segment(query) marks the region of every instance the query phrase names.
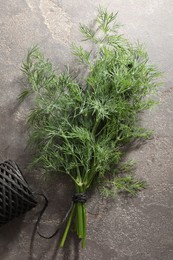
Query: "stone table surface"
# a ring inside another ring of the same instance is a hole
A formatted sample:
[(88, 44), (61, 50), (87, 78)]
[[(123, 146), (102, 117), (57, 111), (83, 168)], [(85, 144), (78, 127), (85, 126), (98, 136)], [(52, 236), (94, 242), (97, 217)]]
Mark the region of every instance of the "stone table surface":
[(1, 228), (0, 235), (0, 260), (26, 260), (30, 259), (41, 260), (98, 260), (173, 260), (173, 254), (173, 82), (173, 1), (153, 0), (138, 1), (132, 0), (103, 1), (79, 0), (0, 0), (0, 72), (1, 84), (0, 107), (0, 155), (1, 161), (9, 158), (15, 160), (20, 166), (26, 178), (33, 190), (44, 190), (50, 201), (49, 206), (42, 220), (42, 230), (48, 234), (54, 230), (68, 209), (73, 191), (73, 186), (66, 177), (53, 176), (44, 181), (39, 170), (28, 171), (27, 166), (33, 155), (26, 146), (28, 134), (25, 122), (29, 107), (27, 102), (19, 105), (16, 99), (25, 84), (20, 68), (28, 49), (33, 45), (38, 44), (45, 55), (53, 62), (54, 66), (63, 69), (64, 64), (74, 65), (74, 60), (72, 56), (70, 47), (72, 42), (79, 42), (81, 38), (78, 29), (80, 22), (91, 25), (95, 17), (99, 4), (105, 3), (110, 11), (119, 12), (118, 17), (120, 23), (124, 24), (122, 31), (130, 40), (143, 42), (149, 54), (150, 60), (164, 73), (162, 77), (163, 84), (158, 93), (159, 104), (143, 115), (143, 125), (155, 131), (154, 138), (138, 148), (130, 152), (128, 157), (137, 161), (136, 175), (148, 183), (147, 189), (141, 191), (135, 199), (120, 197), (115, 200), (106, 201), (101, 199), (96, 192), (92, 195), (87, 203), (87, 249), (81, 249), (80, 243), (72, 232), (63, 250), (58, 247), (58, 235), (50, 240), (46, 240), (33, 233), (35, 223), (43, 202), (41, 201), (35, 209), (9, 223)]

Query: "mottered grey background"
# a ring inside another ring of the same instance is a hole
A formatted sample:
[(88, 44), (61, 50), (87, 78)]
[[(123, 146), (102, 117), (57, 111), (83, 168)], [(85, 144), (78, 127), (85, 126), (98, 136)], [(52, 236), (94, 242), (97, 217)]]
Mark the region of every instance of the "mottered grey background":
[[(50, 201), (49, 206), (43, 218), (42, 225), (43, 232), (47, 234), (51, 233), (65, 214), (70, 205), (73, 192), (72, 184), (67, 177), (51, 176), (45, 180), (39, 169), (28, 170), (27, 166), (32, 157), (32, 152), (26, 147), (27, 137), (26, 117), (31, 105), (31, 100), (19, 105), (16, 100), (26, 82), (20, 70), (22, 62), (25, 58), (28, 49), (33, 45), (38, 44), (44, 53), (53, 63), (56, 68), (63, 69), (64, 65), (68, 64), (74, 67), (74, 59), (71, 54), (70, 46), (73, 41), (78, 42), (82, 39), (78, 30), (80, 22), (92, 26), (99, 4), (106, 4), (111, 11), (118, 12), (118, 20), (125, 26), (120, 30), (132, 41), (138, 40), (143, 42), (149, 54), (150, 59), (163, 73), (162, 79), (163, 85), (159, 90), (157, 97), (159, 104), (143, 114), (143, 125), (155, 131), (154, 138), (143, 145), (129, 152), (128, 157), (137, 161), (136, 175), (148, 182), (148, 187), (132, 199), (120, 197), (115, 200), (102, 200), (96, 192), (91, 195), (87, 204), (87, 249), (81, 249), (80, 244), (75, 235), (71, 232), (64, 249), (58, 249), (59, 235), (49, 240), (44, 240), (37, 235), (33, 236), (34, 227), (39, 211), (44, 203), (39, 199), (39, 204), (36, 208), (25, 215), (0, 228), (0, 259), (5, 260), (54, 260), (58, 259), (67, 260), (97, 260), (173, 260), (173, 254), (173, 122), (173, 0), (143, 0), (139, 1), (129, 0), (105, 1), (93, 0), (9, 0), (0, 2), (0, 75), (1, 81), (0, 88), (1, 92), (0, 99), (0, 157), (1, 161), (9, 158), (15, 160), (20, 166), (27, 180), (35, 192), (44, 190)], [(79, 69), (76, 64), (75, 70)]]

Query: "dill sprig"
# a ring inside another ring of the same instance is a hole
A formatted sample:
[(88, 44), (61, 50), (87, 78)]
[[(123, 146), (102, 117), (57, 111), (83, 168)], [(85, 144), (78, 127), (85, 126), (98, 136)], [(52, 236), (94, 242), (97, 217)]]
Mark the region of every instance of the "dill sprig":
[[(33, 95), (34, 105), (28, 117), (29, 135), (29, 142), (35, 150), (35, 155), (32, 165), (38, 164), (48, 172), (54, 171), (66, 174), (73, 180), (77, 194), (86, 192), (96, 178), (103, 178), (112, 171), (113, 165), (118, 165), (122, 158), (123, 150), (124, 146), (138, 138), (148, 138), (150, 133), (139, 126), (139, 113), (153, 105), (154, 101), (145, 97), (155, 91), (158, 84), (157, 79), (159, 73), (155, 67), (148, 62), (148, 56), (146, 52), (140, 44), (132, 44), (118, 32), (119, 25), (116, 20), (117, 14), (109, 13), (106, 9), (100, 8), (96, 20), (97, 28), (91, 29), (85, 25), (80, 25), (80, 30), (86, 40), (92, 41), (95, 46), (91, 51), (87, 51), (80, 46), (73, 44), (73, 53), (76, 57), (83, 65), (84, 71), (89, 71), (85, 79), (85, 83), (79, 79), (75, 79), (68, 70), (59, 74), (56, 73), (50, 61), (45, 59), (38, 47), (31, 48), (28, 53), (27, 58), (23, 65), (22, 69), (27, 77), (29, 85), (20, 95), (19, 100), (22, 101), (31, 94)], [(71, 210), (61, 243), (61, 247), (63, 247), (72, 222), (74, 222), (75, 227), (78, 237), (82, 239), (82, 246), (85, 247), (86, 233), (86, 208), (84, 203), (76, 202)], [(125, 191), (133, 195), (145, 185), (141, 182), (137, 181), (131, 176), (121, 177), (120, 179), (114, 176), (108, 184), (115, 187), (117, 192)], [(108, 189), (106, 190), (104, 185), (103, 193), (108, 194)]]

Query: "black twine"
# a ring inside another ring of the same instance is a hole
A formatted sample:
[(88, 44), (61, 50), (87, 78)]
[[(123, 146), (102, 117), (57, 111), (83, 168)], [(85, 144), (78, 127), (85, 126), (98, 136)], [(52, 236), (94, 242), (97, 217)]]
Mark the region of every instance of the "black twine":
[(82, 203), (86, 203), (87, 201), (87, 197), (86, 193), (77, 193), (72, 196), (72, 201), (75, 203), (79, 203), (77, 202)]
[(36, 223), (36, 227), (38, 235), (43, 238), (48, 239), (49, 239), (55, 236), (60, 230), (64, 223), (67, 219), (70, 214), (73, 207), (74, 203), (86, 203), (87, 201), (87, 197), (86, 193), (77, 193), (72, 196), (72, 202), (69, 209), (66, 214), (62, 221), (60, 223), (55, 231), (52, 235), (48, 236), (46, 236), (40, 233), (39, 226), (41, 219), (48, 205), (48, 201), (47, 197), (43, 194), (38, 194), (37, 192), (37, 195), (42, 196), (44, 198), (45, 202), (42, 210), (41, 211)]

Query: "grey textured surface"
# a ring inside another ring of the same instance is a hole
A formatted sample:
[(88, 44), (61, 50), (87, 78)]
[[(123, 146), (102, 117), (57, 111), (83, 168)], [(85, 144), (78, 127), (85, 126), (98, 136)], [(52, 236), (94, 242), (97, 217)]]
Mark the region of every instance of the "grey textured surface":
[[(145, 44), (150, 56), (150, 60), (158, 66), (164, 73), (163, 79), (164, 83), (158, 94), (160, 104), (144, 114), (143, 119), (144, 125), (155, 130), (154, 139), (149, 141), (143, 146), (131, 152), (128, 156), (137, 161), (136, 175), (147, 181), (149, 187), (141, 192), (137, 198), (131, 199), (119, 198), (114, 201), (102, 201), (97, 194), (93, 194), (87, 203), (88, 211), (99, 213), (95, 215), (87, 214), (88, 221), (87, 234), (87, 246), (85, 250), (80, 249), (79, 242), (73, 234), (70, 235), (64, 250), (58, 248), (58, 236), (49, 240), (44, 240), (36, 235), (34, 241), (32, 237), (33, 229), (41, 205), (32, 211), (1, 228), (0, 233), (0, 260), (25, 260), (29, 259), (44, 260), (68, 259), (79, 260), (172, 260), (173, 256), (173, 133), (173, 53), (173, 0), (143, 0), (139, 1), (131, 0), (109, 0), (110, 11), (119, 11), (119, 20), (124, 26), (122, 30), (125, 35), (134, 41), (138, 39)], [(56, 66), (62, 68), (64, 64), (72, 64), (73, 59), (70, 53), (70, 43), (79, 39), (78, 26), (79, 22), (91, 24), (96, 12), (96, 8), (104, 1), (78, 0), (9, 0), (0, 2), (0, 66), (1, 84), (0, 107), (0, 159), (2, 160), (10, 158), (17, 161), (34, 191), (44, 189), (50, 200), (50, 205), (44, 217), (42, 227), (45, 233), (51, 232), (56, 226), (70, 205), (70, 199), (74, 189), (68, 179), (53, 177), (45, 181), (41, 178), (41, 174), (37, 171), (29, 172), (26, 167), (32, 156), (26, 148), (27, 134), (25, 120), (29, 107), (28, 103), (18, 106), (16, 99), (22, 88), (23, 81), (20, 69), (23, 60), (29, 47), (34, 44), (40, 45), (46, 56), (50, 58)]]

